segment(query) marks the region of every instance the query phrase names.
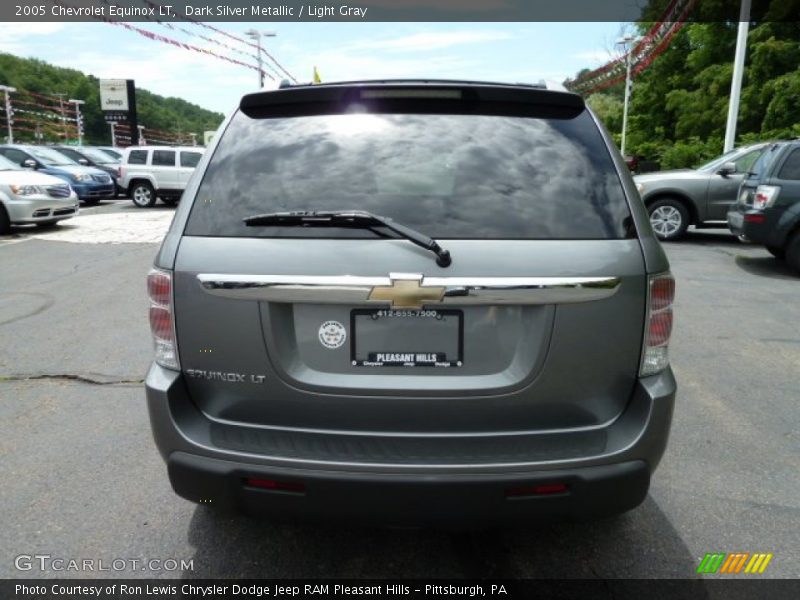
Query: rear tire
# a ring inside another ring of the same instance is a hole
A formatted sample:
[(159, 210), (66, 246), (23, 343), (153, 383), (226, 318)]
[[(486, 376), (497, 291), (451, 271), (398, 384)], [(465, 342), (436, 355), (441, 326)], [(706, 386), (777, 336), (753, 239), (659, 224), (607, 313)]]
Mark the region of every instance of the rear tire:
[(779, 259), (784, 259), (786, 255), (786, 249), (784, 248), (772, 246), (766, 246), (767, 251), (775, 257)]
[(681, 201), (673, 199), (661, 199), (649, 205), (648, 209), (651, 224), (656, 235), (661, 241), (671, 241), (679, 239), (684, 235), (689, 225), (690, 218), (688, 211)]
[(785, 255), (786, 261), (794, 270), (800, 274), (800, 231), (796, 231), (789, 241), (785, 249)]
[(0, 235), (7, 235), (11, 233), (10, 226), (10, 220), (6, 211), (4, 207), (0, 204)]
[(130, 195), (133, 202), (137, 207), (142, 208), (151, 207), (155, 205), (157, 199), (156, 196), (155, 191), (148, 181), (136, 181), (131, 188)]

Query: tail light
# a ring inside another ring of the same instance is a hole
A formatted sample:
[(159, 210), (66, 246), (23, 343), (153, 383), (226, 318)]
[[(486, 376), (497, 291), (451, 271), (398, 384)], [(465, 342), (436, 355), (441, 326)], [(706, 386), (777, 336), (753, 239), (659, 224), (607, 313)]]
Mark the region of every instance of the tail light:
[(767, 208), (773, 205), (778, 196), (780, 188), (776, 186), (759, 185), (756, 190), (754, 197), (753, 204), (753, 209), (760, 209)]
[(124, 168), (120, 165), (118, 168), (118, 177), (121, 178), (123, 177)]
[(170, 369), (179, 370), (179, 364), (175, 332), (172, 295), (172, 276), (170, 272), (157, 269), (152, 269), (147, 276), (147, 289), (150, 302), (149, 317), (151, 332), (153, 336), (155, 353), (155, 361), (160, 365)]
[(641, 376), (653, 375), (667, 368), (669, 364), (668, 346), (672, 330), (673, 318), (672, 306), (675, 292), (675, 281), (669, 272), (658, 275), (650, 276), (649, 281), (647, 320), (647, 326), (644, 338), (644, 345), (640, 372)]

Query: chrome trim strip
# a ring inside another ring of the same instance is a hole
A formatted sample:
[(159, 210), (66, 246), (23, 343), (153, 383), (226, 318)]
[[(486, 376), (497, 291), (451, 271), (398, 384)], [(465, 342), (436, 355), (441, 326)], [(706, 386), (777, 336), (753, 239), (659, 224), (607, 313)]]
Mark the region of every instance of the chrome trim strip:
[(198, 282), (208, 294), (234, 299), (289, 303), (389, 305), (390, 301), (370, 299), (373, 288), (391, 286), (397, 281), (418, 281), (422, 292), (429, 288), (445, 288), (441, 302), (431, 303), (432, 306), (501, 305), (505, 304), (526, 305), (576, 303), (605, 299), (615, 294), (620, 284), (620, 277), (428, 277), (417, 274), (393, 274), (387, 277), (349, 276), (253, 275), (197, 274)]

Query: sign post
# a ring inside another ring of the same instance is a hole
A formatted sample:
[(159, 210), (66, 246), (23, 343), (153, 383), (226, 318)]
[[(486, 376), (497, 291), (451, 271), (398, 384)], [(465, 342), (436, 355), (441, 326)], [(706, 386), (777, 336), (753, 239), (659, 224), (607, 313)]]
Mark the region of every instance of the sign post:
[(131, 145), (139, 145), (139, 131), (135, 92), (135, 84), (133, 80), (115, 79), (100, 80), (100, 99), (105, 121), (110, 123), (128, 122), (131, 140)]

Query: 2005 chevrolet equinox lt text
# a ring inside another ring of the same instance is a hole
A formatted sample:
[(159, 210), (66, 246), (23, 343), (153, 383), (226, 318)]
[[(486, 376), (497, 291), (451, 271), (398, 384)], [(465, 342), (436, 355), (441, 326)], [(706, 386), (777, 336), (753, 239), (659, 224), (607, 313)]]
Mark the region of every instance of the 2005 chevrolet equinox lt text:
[(449, 81), (371, 81), (287, 87), (245, 95), (197, 167), (147, 279), (155, 357), (145, 382), (153, 434), (176, 493), (194, 502), (277, 517), (338, 518), (393, 524), (498, 524), (536, 518), (586, 518), (621, 513), (642, 503), (667, 442), (676, 388), (668, 357), (674, 282), (628, 170), (610, 138), (578, 95), (539, 86)]

